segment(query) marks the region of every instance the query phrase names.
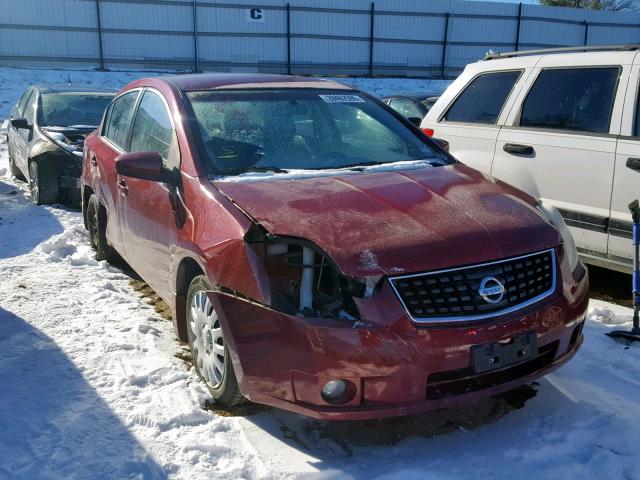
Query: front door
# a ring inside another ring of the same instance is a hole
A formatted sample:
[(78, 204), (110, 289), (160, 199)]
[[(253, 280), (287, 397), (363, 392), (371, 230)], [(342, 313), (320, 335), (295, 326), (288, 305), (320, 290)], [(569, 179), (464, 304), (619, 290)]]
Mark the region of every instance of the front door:
[(614, 170), (616, 138), (620, 130), (620, 115), (630, 65), (610, 65), (608, 57), (594, 55), (589, 66), (559, 65), (556, 56), (550, 55), (541, 59), (518, 100), (519, 108), (514, 108), (499, 134), (492, 169), (493, 175), (558, 208), (572, 231), (578, 249), (582, 254), (604, 256), (607, 251), (607, 226)]
[[(127, 235), (124, 245), (126, 256), (132, 266), (161, 297), (167, 298), (172, 294), (169, 283), (171, 263), (177, 241), (178, 228), (173, 212), (172, 203), (173, 187), (162, 183), (126, 177), (119, 177), (118, 181), (121, 186), (121, 197), (123, 204), (123, 231)], [(180, 154), (177, 139), (168, 109), (161, 95), (151, 90), (145, 90), (135, 116), (131, 133), (130, 152), (151, 151), (157, 152), (162, 156), (164, 167), (169, 171), (177, 172), (180, 164)]]

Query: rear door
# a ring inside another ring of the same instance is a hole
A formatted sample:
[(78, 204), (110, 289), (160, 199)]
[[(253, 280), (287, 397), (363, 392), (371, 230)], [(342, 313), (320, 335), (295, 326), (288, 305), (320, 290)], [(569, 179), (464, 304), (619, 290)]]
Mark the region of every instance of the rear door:
[[(177, 241), (177, 227), (171, 200), (174, 193), (171, 187), (163, 183), (124, 177), (118, 177), (123, 210), (123, 231), (126, 232), (125, 247), (126, 257), (132, 266), (162, 298), (168, 298), (171, 294), (169, 279), (171, 260)], [(167, 104), (159, 92), (147, 88), (143, 94), (134, 118), (131, 133), (130, 152), (152, 151), (157, 152), (162, 156), (165, 170), (176, 173), (180, 165), (180, 153), (176, 133)]]
[(607, 251), (607, 226), (614, 169), (616, 138), (620, 131), (620, 115), (630, 66), (612, 61), (610, 54), (595, 53), (588, 56), (548, 55), (540, 60), (516, 103), (498, 137), (492, 171), (492, 175), (556, 206), (570, 227), (579, 251), (584, 255), (605, 256)]
[(434, 130), (433, 136), (449, 141), (449, 150), (452, 155), (464, 163), (481, 171), (489, 173), (493, 159), (497, 136), (515, 98), (532, 67), (539, 57), (526, 57), (523, 58), (495, 60), (470, 64), (459, 78), (450, 86), (429, 111), (421, 124), (421, 128)]
[[(617, 145), (611, 201), (609, 227), (608, 250), (609, 261), (618, 266), (619, 270), (628, 271), (632, 269), (633, 252), (631, 243), (632, 231), (631, 215), (627, 206), (635, 199), (640, 198), (640, 80), (640, 59), (637, 55), (631, 72), (622, 119), (621, 132)], [(631, 167), (638, 165), (635, 169), (627, 167), (627, 163), (631, 163)]]

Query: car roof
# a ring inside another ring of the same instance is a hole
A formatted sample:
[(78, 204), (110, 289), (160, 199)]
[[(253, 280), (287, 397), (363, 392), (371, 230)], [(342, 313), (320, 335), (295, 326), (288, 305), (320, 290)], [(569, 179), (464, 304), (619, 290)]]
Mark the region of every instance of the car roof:
[(116, 89), (86, 85), (32, 85), (32, 87), (40, 91), (41, 94), (64, 93), (94, 93), (115, 94), (118, 90)]
[(305, 77), (286, 75), (264, 74), (230, 73), (208, 73), (204, 74), (189, 74), (160, 77), (160, 79), (173, 84), (181, 91), (194, 91), (244, 88), (248, 89), (293, 88), (315, 88), (330, 89), (353, 90), (354, 88), (334, 81), (311, 77)]

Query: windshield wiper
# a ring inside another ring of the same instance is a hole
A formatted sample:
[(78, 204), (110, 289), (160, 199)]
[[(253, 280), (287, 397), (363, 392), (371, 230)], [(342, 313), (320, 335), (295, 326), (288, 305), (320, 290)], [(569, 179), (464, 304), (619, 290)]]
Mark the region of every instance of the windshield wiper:
[(356, 171), (362, 171), (371, 166), (379, 166), (390, 165), (403, 162), (427, 162), (433, 164), (436, 159), (430, 159), (427, 158), (423, 159), (412, 159), (404, 160), (389, 162), (365, 162), (350, 164), (334, 168), (339, 169), (346, 169)]
[(288, 170), (283, 169), (276, 167), (250, 167), (248, 168), (236, 168), (220, 169), (215, 171), (215, 175), (236, 175), (244, 173), (257, 172), (285, 173), (288, 173)]

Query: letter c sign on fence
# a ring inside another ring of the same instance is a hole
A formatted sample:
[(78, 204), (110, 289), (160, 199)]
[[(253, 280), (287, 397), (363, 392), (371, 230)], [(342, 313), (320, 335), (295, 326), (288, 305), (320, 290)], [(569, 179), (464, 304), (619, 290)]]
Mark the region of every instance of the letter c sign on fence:
[(263, 9), (261, 8), (252, 8), (247, 10), (247, 22), (256, 23), (264, 23), (264, 16)]

